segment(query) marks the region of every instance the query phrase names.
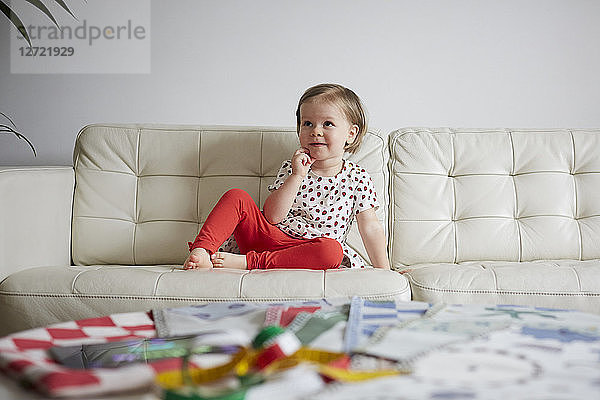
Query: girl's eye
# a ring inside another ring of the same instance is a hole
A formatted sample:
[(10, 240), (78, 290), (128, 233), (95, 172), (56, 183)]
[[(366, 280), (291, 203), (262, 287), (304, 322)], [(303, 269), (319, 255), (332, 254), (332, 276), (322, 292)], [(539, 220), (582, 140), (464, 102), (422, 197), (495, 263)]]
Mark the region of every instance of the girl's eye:
[(324, 126), (334, 126), (332, 122), (328, 121), (327, 120), (324, 124)]
[(303, 126), (310, 126), (312, 125), (310, 121), (305, 121), (303, 124)]

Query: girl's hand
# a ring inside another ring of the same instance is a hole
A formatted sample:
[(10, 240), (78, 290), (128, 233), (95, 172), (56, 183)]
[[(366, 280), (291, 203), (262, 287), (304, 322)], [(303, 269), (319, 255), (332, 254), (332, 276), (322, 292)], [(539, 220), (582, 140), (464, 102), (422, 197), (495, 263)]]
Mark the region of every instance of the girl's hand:
[(310, 156), (308, 148), (301, 148), (296, 150), (292, 157), (291, 164), (292, 162), (292, 175), (298, 175), (304, 177), (306, 176), (311, 166), (316, 160)]
[(284, 220), (291, 208), (295, 200), (297, 193), (304, 178), (307, 174), (312, 164), (315, 160), (310, 157), (308, 149), (300, 148), (293, 153), (291, 161), (292, 167), (292, 172), (277, 190), (272, 191), (266, 199), (263, 206), (263, 212), (268, 222), (274, 225), (279, 223)]

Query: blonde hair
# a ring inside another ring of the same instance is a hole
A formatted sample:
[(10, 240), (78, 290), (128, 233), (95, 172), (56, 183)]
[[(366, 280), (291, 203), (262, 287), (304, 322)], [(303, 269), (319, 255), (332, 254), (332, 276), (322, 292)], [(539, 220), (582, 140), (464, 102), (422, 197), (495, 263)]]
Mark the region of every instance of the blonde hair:
[(302, 104), (311, 101), (321, 101), (331, 103), (337, 106), (351, 124), (358, 126), (359, 130), (352, 143), (346, 144), (345, 151), (353, 154), (357, 151), (368, 128), (366, 113), (363, 105), (360, 99), (353, 91), (338, 84), (321, 84), (308, 88), (300, 98), (296, 112), (297, 121), (297, 131), (299, 134), (301, 122), (300, 109)]

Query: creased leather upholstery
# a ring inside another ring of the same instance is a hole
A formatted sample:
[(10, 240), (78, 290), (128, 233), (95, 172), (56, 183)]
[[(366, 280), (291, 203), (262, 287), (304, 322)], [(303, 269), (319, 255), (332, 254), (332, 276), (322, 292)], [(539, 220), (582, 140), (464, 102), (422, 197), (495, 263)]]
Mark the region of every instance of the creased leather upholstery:
[[(531, 304), (582, 308), (600, 312), (600, 130), (495, 130), (406, 128), (394, 132), (390, 135), (392, 195), (392, 214), (391, 257), (395, 268), (406, 271), (411, 280), (414, 299)], [(480, 260), (497, 261), (488, 265)], [(574, 260), (566, 262), (551, 260)]]
[[(127, 125), (93, 125), (81, 130), (73, 156), (77, 185), (75, 190), (73, 228), (73, 260), (76, 265), (109, 264), (141, 265), (158, 264), (182, 264), (188, 253), (187, 242), (193, 240), (210, 211), (224, 192), (233, 187), (245, 189), (260, 206), (268, 195), (267, 186), (272, 183), (283, 160), (288, 159), (299, 145), (296, 132), (292, 129), (161, 126)], [(384, 138), (370, 132), (366, 137), (360, 152), (348, 157), (368, 170), (373, 178), (382, 206), (378, 211), (379, 219), (387, 226), (388, 182), (387, 164), (388, 155)], [(366, 255), (355, 226), (349, 238), (350, 245)]]

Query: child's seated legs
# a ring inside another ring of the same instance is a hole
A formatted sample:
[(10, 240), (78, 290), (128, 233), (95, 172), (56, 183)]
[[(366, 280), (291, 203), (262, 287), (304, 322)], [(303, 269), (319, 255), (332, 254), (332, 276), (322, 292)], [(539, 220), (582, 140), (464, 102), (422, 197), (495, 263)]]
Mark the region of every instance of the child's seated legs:
[(247, 269), (266, 268), (304, 268), (319, 269), (336, 268), (340, 265), (343, 255), (341, 245), (336, 240), (328, 238), (302, 239), (296, 239), (287, 235), (274, 225), (268, 222), (249, 194), (240, 189), (231, 189), (224, 194), (208, 216), (191, 249), (199, 247), (204, 249), (212, 255), (213, 265), (217, 267), (238, 268), (245, 267), (239, 256), (222, 253), (215, 254), (221, 244), (233, 233), (242, 254), (246, 254), (246, 265)]
[(217, 252), (210, 257), (215, 268), (216, 267), (240, 269), (261, 269), (284, 268), (327, 269), (338, 268), (343, 258), (343, 253), (341, 245), (335, 239), (323, 237), (308, 240), (300, 239), (300, 244), (295, 244), (290, 247), (279, 250), (258, 252), (254, 251), (250, 251), (243, 255), (235, 254), (224, 252)]
[(248, 193), (241, 189), (231, 189), (223, 194), (208, 216), (194, 242), (190, 247), (190, 250), (199, 247), (206, 249), (210, 254), (214, 254), (218, 249), (233, 232), (239, 229), (245, 231), (247, 230), (251, 231), (255, 229), (252, 226), (257, 219), (260, 211)]
[(293, 239), (301, 243), (283, 249), (263, 252), (249, 251), (246, 255), (247, 265), (247, 269), (295, 268), (316, 269), (320, 270), (338, 268), (342, 262), (343, 256), (343, 252), (341, 244), (337, 241), (333, 239), (325, 237), (310, 239)]

